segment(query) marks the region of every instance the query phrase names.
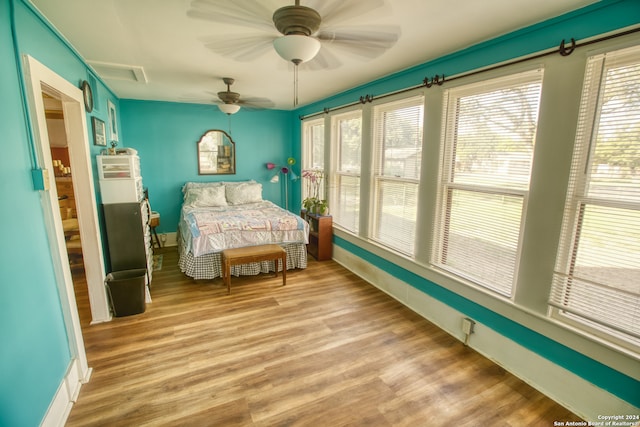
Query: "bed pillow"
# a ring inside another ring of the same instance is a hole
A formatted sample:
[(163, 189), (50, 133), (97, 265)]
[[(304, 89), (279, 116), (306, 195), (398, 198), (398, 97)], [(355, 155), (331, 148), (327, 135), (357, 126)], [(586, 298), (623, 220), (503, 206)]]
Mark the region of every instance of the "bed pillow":
[(236, 185), (226, 185), (225, 188), (227, 202), (231, 205), (237, 205), (250, 203), (254, 203), (262, 201), (262, 186), (260, 183), (252, 182), (247, 182), (243, 183), (240, 183)]
[(182, 188), (182, 190), (185, 200), (189, 191), (189, 190), (209, 187), (213, 187), (224, 186), (224, 182), (186, 182)]
[(187, 191), (185, 198), (185, 205), (197, 207), (212, 207), (227, 206), (225, 187), (224, 185), (218, 185), (216, 186), (209, 186), (192, 188)]
[(184, 196), (186, 199), (187, 192), (192, 189), (198, 188), (209, 187), (225, 186), (230, 185), (238, 185), (246, 183), (255, 183), (255, 180), (249, 180), (245, 181), (227, 181), (205, 182), (187, 182), (183, 185), (182, 190)]

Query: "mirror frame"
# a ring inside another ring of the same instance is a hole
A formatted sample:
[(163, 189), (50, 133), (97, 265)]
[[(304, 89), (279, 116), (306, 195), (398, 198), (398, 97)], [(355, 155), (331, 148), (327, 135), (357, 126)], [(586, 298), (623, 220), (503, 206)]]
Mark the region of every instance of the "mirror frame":
[[(235, 143), (229, 134), (223, 130), (217, 129), (210, 129), (203, 134), (196, 143), (197, 145), (198, 173), (200, 175), (227, 175), (236, 173), (236, 160)], [(217, 146), (223, 147), (230, 147), (228, 155), (220, 156), (217, 151), (205, 151), (201, 149), (206, 140), (213, 133), (220, 133), (220, 136), (222, 143)], [(213, 164), (212, 166), (208, 167), (202, 164), (201, 153), (210, 153)], [(224, 171), (219, 171), (217, 165), (221, 164), (219, 160), (223, 159), (223, 164), (229, 164), (229, 169), (224, 168)]]

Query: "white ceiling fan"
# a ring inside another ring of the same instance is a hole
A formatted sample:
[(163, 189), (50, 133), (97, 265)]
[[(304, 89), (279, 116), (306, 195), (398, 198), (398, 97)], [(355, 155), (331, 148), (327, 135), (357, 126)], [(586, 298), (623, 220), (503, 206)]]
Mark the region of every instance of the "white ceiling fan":
[(313, 62), (309, 68), (334, 68), (342, 64), (334, 52), (343, 51), (365, 59), (377, 57), (396, 43), (400, 35), (400, 27), (393, 25), (340, 25), (341, 22), (362, 16), (385, 6), (385, 0), (350, 0), (316, 1), (320, 6), (317, 10), (311, 7), (300, 5), (300, 0), (295, 0), (295, 4), (272, 11), (260, 0), (192, 0), (191, 7), (186, 14), (190, 17), (215, 22), (257, 29), (259, 33), (249, 33), (245, 35), (213, 40), (204, 39), (205, 45), (216, 53), (241, 61), (248, 61), (262, 55), (273, 46), (281, 56), (287, 39), (297, 39), (289, 36), (302, 36), (312, 40), (306, 42), (310, 46), (317, 47), (317, 55), (308, 58), (296, 58), (284, 57), (287, 61), (300, 60), (304, 62)]
[(224, 39), (203, 40), (206, 47), (219, 54), (241, 61), (249, 61), (262, 55), (272, 48), (283, 58), (294, 65), (294, 106), (297, 105), (297, 67), (304, 62), (311, 69), (336, 68), (342, 64), (336, 53), (340, 51), (365, 59), (374, 58), (382, 54), (396, 43), (400, 34), (399, 26), (373, 26), (359, 25), (339, 26), (340, 22), (366, 14), (385, 5), (385, 0), (339, 0), (318, 2), (322, 7), (322, 14), (311, 7), (300, 5), (300, 0), (295, 0), (295, 4), (278, 8), (273, 13), (258, 0), (236, 0), (232, 2), (221, 0), (193, 0), (187, 13), (189, 17), (215, 22), (258, 29), (259, 33)]

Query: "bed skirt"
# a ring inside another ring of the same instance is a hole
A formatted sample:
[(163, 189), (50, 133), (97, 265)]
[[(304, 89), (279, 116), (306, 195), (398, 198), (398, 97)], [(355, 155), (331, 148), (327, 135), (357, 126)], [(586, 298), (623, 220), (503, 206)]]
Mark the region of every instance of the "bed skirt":
[[(217, 277), (222, 277), (222, 272), (221, 253), (206, 254), (198, 257), (194, 257), (192, 251), (186, 251), (179, 245), (180, 250), (179, 265), (182, 272), (194, 279), (213, 279)], [(302, 243), (281, 244), (287, 254), (287, 270), (298, 268), (303, 269), (307, 267), (307, 256), (306, 245)], [(242, 265), (232, 266), (231, 273), (234, 276), (247, 275), (256, 275), (262, 273), (268, 273), (273, 271), (273, 261), (266, 261)], [(280, 264), (278, 266), (279, 271), (281, 271)]]

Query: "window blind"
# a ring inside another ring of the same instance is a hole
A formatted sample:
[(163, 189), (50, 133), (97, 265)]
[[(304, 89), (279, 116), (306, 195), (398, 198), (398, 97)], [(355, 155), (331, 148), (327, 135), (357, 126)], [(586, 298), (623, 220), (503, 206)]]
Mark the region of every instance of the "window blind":
[(436, 223), (436, 242), (432, 256), (432, 264), (477, 284), (507, 296), (511, 296), (519, 252), (522, 217), (528, 193), (542, 82), (542, 70), (536, 70), (451, 89), (445, 93), (445, 133), (438, 200), (441, 207)]
[(588, 60), (566, 205), (561, 239), (550, 298), (550, 314), (555, 318), (636, 350), (640, 347), (640, 48), (636, 47), (594, 56)]
[(324, 169), (324, 120), (318, 120), (309, 123), (305, 123), (305, 142), (307, 155), (306, 157), (305, 168), (312, 169)]
[(423, 124), (424, 96), (419, 96), (384, 104), (374, 107), (374, 165), (373, 186), (375, 194), (373, 201), (374, 206), (371, 237), (375, 240), (408, 255), (413, 255), (416, 225), (417, 203), (421, 163)]
[[(325, 153), (324, 140), (325, 132), (324, 119), (308, 121), (303, 123), (303, 170), (322, 171), (326, 173), (324, 166), (324, 157)], [(309, 197), (314, 197), (315, 183), (306, 182), (302, 189), (302, 199)], [(317, 186), (318, 198), (322, 199), (326, 199), (325, 192), (325, 183), (322, 182)]]
[(342, 114), (332, 117), (333, 135), (338, 150), (334, 170), (332, 199), (329, 201), (334, 223), (352, 232), (357, 233), (359, 228), (360, 182), (361, 154), (361, 132), (362, 120), (360, 111)]

